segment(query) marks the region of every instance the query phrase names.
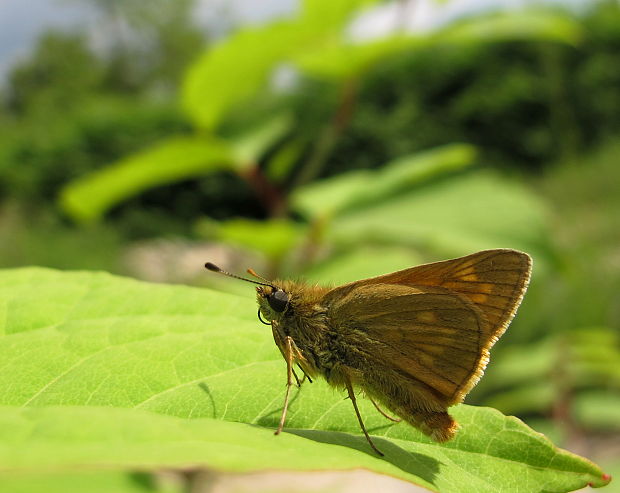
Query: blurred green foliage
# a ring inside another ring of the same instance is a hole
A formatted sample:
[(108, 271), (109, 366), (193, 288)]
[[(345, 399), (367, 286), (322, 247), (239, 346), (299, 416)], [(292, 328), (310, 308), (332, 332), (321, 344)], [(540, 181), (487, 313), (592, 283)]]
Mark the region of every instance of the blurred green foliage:
[[(508, 41), (501, 43), (433, 47), (386, 60), (365, 78), (361, 89), (360, 104), (352, 119), (346, 135), (335, 147), (330, 170), (367, 168), (406, 153), (452, 141), (462, 141), (477, 145), (483, 154), (483, 162), (496, 166), (516, 166), (536, 169), (560, 159), (578, 159), (576, 155), (620, 131), (620, 95), (616, 89), (620, 84), (620, 64), (617, 57), (620, 44), (620, 13), (615, 2), (600, 2), (579, 20), (582, 32), (577, 45), (548, 41), (532, 40)], [(298, 107), (302, 114), (318, 99), (306, 95)]]
[(54, 202), (61, 186), (107, 164), (121, 155), (135, 151), (146, 143), (153, 142), (171, 133), (182, 131), (185, 125), (178, 113), (171, 104), (156, 104), (148, 105), (123, 97), (104, 97), (83, 100), (78, 106), (43, 113), (45, 118), (27, 117), (7, 126), (0, 136), (0, 191), (5, 196), (49, 206)]

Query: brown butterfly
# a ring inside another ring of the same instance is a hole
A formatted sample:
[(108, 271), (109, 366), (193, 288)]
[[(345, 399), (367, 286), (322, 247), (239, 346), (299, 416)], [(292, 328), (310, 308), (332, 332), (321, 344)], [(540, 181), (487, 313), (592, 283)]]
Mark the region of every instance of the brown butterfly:
[(301, 385), (293, 367), (297, 364), (307, 378), (322, 375), (329, 384), (347, 390), (362, 430), (372, 448), (382, 456), (368, 435), (357, 405), (354, 387), (361, 388), (382, 415), (397, 422), (378, 407), (379, 403), (436, 441), (445, 442), (455, 435), (459, 425), (447, 412), (448, 407), (461, 402), (479, 380), (489, 360), (489, 350), (507, 328), (525, 293), (530, 277), (532, 261), (528, 254), (508, 249), (494, 249), (440, 262), (426, 264), (332, 288), (285, 280), (267, 281), (249, 269), (249, 273), (263, 281), (259, 282), (226, 273), (211, 263), (206, 264), (207, 269), (258, 284), (259, 319), (272, 327), (273, 337), (287, 364), (287, 388), (283, 410), (276, 434), (281, 432), (285, 422), (291, 388), (294, 382)]

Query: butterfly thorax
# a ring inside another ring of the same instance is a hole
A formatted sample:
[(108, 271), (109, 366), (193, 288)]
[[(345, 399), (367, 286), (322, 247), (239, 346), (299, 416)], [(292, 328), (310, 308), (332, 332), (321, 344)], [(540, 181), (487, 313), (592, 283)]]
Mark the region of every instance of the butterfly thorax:
[[(257, 299), (261, 317), (272, 324), (275, 342), (282, 351), (285, 337), (290, 337), (305, 359), (299, 362), (307, 373), (314, 375), (319, 374), (325, 374), (325, 354), (329, 352), (329, 344), (327, 317), (327, 309), (322, 302), (325, 294), (330, 288), (291, 281), (280, 281), (276, 280), (269, 286), (257, 288)], [(281, 299), (287, 299), (285, 306), (273, 298), (277, 291), (282, 291), (286, 294), (286, 298), (282, 295)]]

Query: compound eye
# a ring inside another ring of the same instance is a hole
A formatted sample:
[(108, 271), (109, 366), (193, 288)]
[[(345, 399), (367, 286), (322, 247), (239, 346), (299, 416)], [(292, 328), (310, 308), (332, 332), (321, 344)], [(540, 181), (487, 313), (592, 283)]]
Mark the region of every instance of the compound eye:
[(275, 312), (280, 312), (280, 313), (284, 311), (289, 301), (289, 297), (283, 290), (279, 289), (269, 295), (267, 299), (270, 306)]

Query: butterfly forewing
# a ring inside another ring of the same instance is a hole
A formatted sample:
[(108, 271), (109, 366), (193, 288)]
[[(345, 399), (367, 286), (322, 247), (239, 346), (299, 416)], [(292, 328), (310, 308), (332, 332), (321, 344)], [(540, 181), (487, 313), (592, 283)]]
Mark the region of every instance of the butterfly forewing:
[(419, 284), (441, 286), (464, 295), (480, 308), (489, 322), (495, 338), (501, 335), (516, 312), (528, 284), (531, 271), (531, 258), (524, 253), (512, 250), (501, 249), (484, 251), (458, 259), (424, 265), (401, 272), (408, 278), (415, 278)]
[(499, 337), (503, 332), (514, 315), (527, 288), (531, 271), (531, 258), (525, 253), (508, 249), (485, 250), (468, 256), (455, 259), (427, 264), (364, 280), (357, 281), (334, 289), (329, 295), (336, 297), (339, 291), (347, 291), (363, 285), (384, 284), (435, 286), (442, 287), (465, 296), (479, 308), (490, 323), (488, 337)]
[(469, 301), (444, 289), (398, 285), (381, 284), (371, 286), (361, 285), (331, 305), (329, 313), (331, 320), (337, 320), (341, 331), (346, 329), (349, 342), (358, 350), (365, 353), (361, 360), (351, 363), (364, 372), (366, 363), (370, 368), (386, 367), (397, 372), (411, 382), (418, 381), (426, 386), (434, 399), (444, 406), (452, 402), (480, 365), (481, 324), (485, 323)]
[[(421, 383), (430, 387), (438, 394), (438, 400), (447, 406), (462, 401), (481, 376), (488, 361), (490, 348), (504, 331), (518, 307), (529, 280), (532, 260), (526, 254), (512, 250), (501, 249), (484, 251), (461, 258), (424, 265), (349, 284), (336, 288), (326, 295), (332, 316), (342, 326), (355, 326), (383, 352), (378, 357), (409, 377), (414, 385)], [(363, 338), (358, 342), (365, 348)]]
[(486, 362), (486, 353), (482, 348), (482, 326), (487, 323), (479, 314), (477, 309), (467, 299), (441, 288), (435, 288), (382, 284), (370, 286), (359, 286), (333, 305), (329, 312), (332, 319), (337, 320), (341, 330), (348, 330), (347, 337), (352, 346), (365, 353), (363, 359), (350, 363), (366, 374), (380, 368), (382, 373), (397, 373), (407, 385), (413, 386), (413, 392), (432, 402), (432, 407), (443, 408), (461, 400), (463, 390)]

